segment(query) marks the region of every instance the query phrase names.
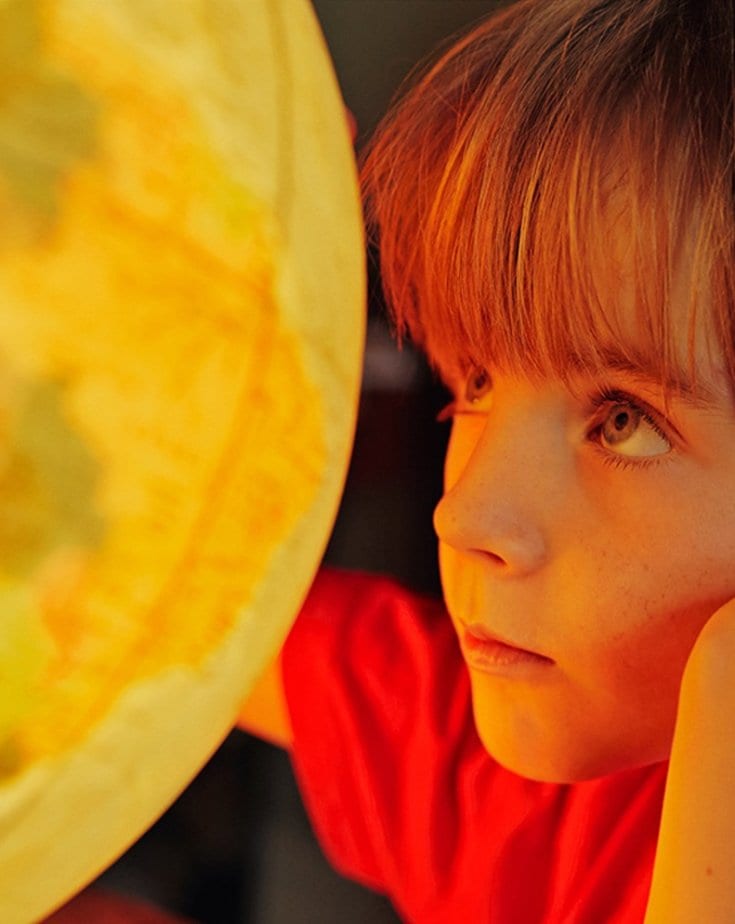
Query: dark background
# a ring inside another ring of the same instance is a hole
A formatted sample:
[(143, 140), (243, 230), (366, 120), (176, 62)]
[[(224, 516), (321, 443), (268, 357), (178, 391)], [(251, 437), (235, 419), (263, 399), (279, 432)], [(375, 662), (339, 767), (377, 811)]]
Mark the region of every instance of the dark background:
[[(376, 924), (399, 921), (388, 900), (338, 876), (323, 857), (303, 809), (286, 753), (236, 729), (177, 801), (145, 835), (97, 881), (97, 885), (141, 898), (205, 924)], [(441, 461), (448, 430), (434, 421), (443, 396), (420, 357), (407, 346), (399, 353), (389, 333), (373, 268), (365, 368), (356, 441), (344, 496), (326, 555), (328, 563), (391, 574), (415, 589), (440, 594), (431, 516), (441, 491)], [(495, 0), (314, 0), (345, 100), (359, 123), (357, 147), (368, 137), (400, 81), (416, 61), (446, 37), (487, 14), (497, 5)]]

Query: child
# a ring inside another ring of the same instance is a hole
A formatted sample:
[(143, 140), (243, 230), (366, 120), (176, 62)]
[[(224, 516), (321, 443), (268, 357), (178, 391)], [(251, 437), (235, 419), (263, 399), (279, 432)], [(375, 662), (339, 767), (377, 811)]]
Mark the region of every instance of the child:
[(383, 285), (399, 334), (411, 333), (454, 394), (444, 493), (435, 516), (445, 608), (382, 579), (327, 570), (321, 572), (277, 663), (243, 711), (242, 725), (289, 747), (307, 808), (329, 859), (344, 873), (388, 894), (406, 921), (601, 924), (735, 921), (735, 886), (728, 867), (734, 841), (735, 747), (726, 740), (735, 691), (726, 666), (735, 636), (735, 500), (733, 171), (735, 88), (733, 5), (726, 0), (519, 0), (480, 24), (422, 71), (385, 119), (361, 159), (368, 226), (379, 244)]

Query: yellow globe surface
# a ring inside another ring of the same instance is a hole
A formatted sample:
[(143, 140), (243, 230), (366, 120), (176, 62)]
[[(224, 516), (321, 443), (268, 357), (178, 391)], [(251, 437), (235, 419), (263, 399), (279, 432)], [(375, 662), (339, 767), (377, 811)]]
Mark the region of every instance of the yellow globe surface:
[(0, 829), (0, 922), (26, 924), (49, 914), (117, 858), (174, 800), (223, 740), (256, 677), (283, 642), (314, 575), (336, 514), (354, 433), (364, 330), (364, 249), (355, 169), (341, 98), (309, 0), (0, 0)]

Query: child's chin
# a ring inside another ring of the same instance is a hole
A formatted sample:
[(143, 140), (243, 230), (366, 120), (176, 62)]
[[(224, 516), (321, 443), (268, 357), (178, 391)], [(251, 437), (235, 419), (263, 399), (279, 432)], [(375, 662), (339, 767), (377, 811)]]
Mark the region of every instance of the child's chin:
[(475, 715), (475, 724), (481, 743), (492, 759), (506, 770), (520, 777), (542, 783), (569, 784), (589, 781), (638, 767), (646, 762), (630, 760), (621, 755), (601, 754), (588, 747), (570, 747), (568, 742), (552, 734), (542, 737), (518, 733), (484, 717)]

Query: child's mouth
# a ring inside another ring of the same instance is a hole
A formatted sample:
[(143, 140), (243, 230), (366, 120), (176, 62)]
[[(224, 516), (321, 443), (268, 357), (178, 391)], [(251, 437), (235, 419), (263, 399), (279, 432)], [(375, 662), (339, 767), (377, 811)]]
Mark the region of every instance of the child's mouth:
[(478, 626), (464, 627), (460, 639), (461, 646), (464, 657), (469, 667), (488, 673), (505, 674), (514, 674), (536, 671), (556, 663), (548, 657), (503, 642), (495, 638)]

